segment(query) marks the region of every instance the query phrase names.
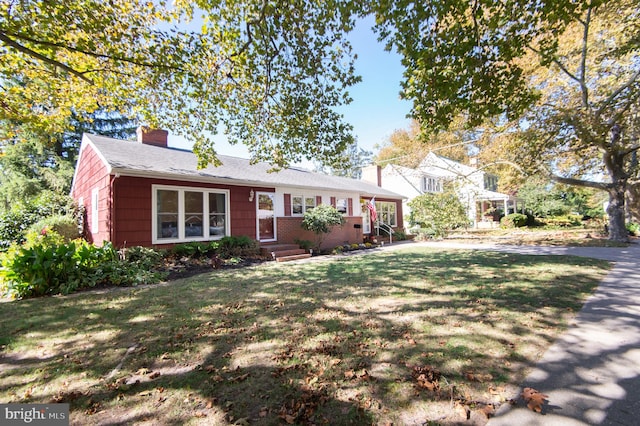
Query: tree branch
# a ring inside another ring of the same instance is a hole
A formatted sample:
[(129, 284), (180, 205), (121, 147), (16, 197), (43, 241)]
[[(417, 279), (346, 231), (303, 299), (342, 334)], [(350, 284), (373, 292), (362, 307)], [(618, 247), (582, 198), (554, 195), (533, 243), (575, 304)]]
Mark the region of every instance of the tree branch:
[(600, 182), (596, 182), (579, 179), (562, 177), (557, 175), (551, 174), (550, 177), (553, 181), (564, 184), (568, 185), (577, 186), (588, 187), (606, 191), (610, 188), (610, 184)]
[[(184, 69), (179, 67), (139, 61), (130, 58), (104, 54), (88, 51), (64, 44), (41, 40), (34, 39), (17, 33), (4, 32), (4, 34), (32, 43), (44, 46), (54, 47), (97, 58), (129, 63), (131, 64), (149, 68), (163, 68), (178, 71), (185, 71)], [(83, 74), (91, 72), (86, 70)]]
[(95, 83), (92, 80), (86, 77), (83, 73), (72, 68), (54, 59), (49, 58), (16, 42), (7, 36), (4, 32), (0, 31), (0, 39), (4, 44), (13, 48), (27, 55), (59, 68), (63, 69), (71, 74), (92, 85)]
[(629, 78), (626, 83), (621, 86), (608, 97), (597, 110), (595, 113), (598, 118), (604, 111), (604, 109), (612, 103), (618, 95), (627, 89), (637, 81), (640, 76), (640, 68)]
[(584, 24), (583, 22), (584, 29), (583, 34), (581, 54), (580, 69), (580, 83), (582, 99), (583, 106), (588, 109), (588, 94), (589, 96), (588, 88), (586, 82), (586, 64), (588, 49), (588, 45), (589, 25), (590, 27), (592, 9), (590, 5), (587, 10), (587, 14)]
[[(551, 59), (551, 62), (556, 65), (571, 79), (580, 84), (581, 82), (579, 78), (568, 70), (556, 57), (555, 57)], [(525, 46), (538, 55), (542, 57), (541, 51), (537, 49), (530, 45)]]

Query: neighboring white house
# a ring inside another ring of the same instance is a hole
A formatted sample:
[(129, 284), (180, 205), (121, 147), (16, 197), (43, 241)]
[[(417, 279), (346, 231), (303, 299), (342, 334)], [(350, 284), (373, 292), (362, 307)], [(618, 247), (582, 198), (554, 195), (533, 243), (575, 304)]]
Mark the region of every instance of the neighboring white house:
[(518, 211), (520, 204), (510, 195), (497, 192), (497, 177), (476, 167), (460, 163), (435, 154), (431, 151), (416, 169), (412, 169), (398, 165), (390, 164), (382, 168), (376, 165), (367, 166), (363, 170), (362, 179), (374, 183), (385, 189), (392, 190), (408, 198), (403, 202), (405, 214), (411, 213), (407, 203), (417, 196), (429, 192), (443, 192), (445, 182), (454, 182), (456, 192), (467, 212), (468, 216), (474, 227), (485, 228), (497, 226), (499, 220), (502, 215)]

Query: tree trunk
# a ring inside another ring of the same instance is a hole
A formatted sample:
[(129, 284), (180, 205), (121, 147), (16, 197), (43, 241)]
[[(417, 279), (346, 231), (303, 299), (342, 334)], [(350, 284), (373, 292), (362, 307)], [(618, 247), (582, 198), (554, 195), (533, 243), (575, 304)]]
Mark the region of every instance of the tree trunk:
[(627, 187), (626, 200), (626, 206), (627, 219), (635, 222), (640, 224), (640, 183), (633, 183), (635, 184), (628, 183)]
[(628, 233), (625, 224), (625, 190), (613, 188), (609, 192), (609, 203), (607, 207), (607, 213), (609, 220), (609, 240), (624, 242), (628, 241)]
[(609, 219), (609, 240), (618, 241), (624, 242), (628, 241), (628, 234), (625, 224), (625, 194), (627, 189), (628, 175), (625, 171), (625, 151), (620, 149), (621, 131), (621, 127), (616, 124), (611, 127), (611, 142), (608, 149), (603, 155), (604, 163), (611, 179), (611, 183), (608, 185), (609, 201), (607, 208), (607, 212)]

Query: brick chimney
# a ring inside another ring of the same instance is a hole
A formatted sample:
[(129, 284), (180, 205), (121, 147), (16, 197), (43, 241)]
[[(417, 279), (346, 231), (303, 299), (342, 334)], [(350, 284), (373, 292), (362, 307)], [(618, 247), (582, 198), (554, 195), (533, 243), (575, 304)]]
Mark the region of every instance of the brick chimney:
[(362, 168), (362, 175), (361, 180), (368, 182), (373, 183), (380, 187), (382, 186), (382, 179), (381, 166), (373, 164)]
[(167, 147), (168, 131), (160, 129), (152, 129), (146, 126), (141, 126), (137, 128), (137, 140), (139, 143), (151, 145), (161, 147)]

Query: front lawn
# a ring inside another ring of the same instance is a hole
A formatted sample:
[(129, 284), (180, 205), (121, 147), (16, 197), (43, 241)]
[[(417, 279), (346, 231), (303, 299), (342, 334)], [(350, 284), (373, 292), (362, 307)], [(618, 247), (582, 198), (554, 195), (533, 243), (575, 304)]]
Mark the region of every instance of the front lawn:
[(232, 270), (220, 270), (156, 286), (87, 292), (68, 296), (0, 303), (0, 402), (70, 402), (72, 424), (355, 424), (420, 424), (430, 421), (462, 421), (469, 413), (471, 425), (486, 422), (485, 412), (508, 399), (528, 367), (551, 343), (610, 268), (606, 262), (572, 257), (524, 256), (504, 253), (443, 250), (409, 247), (394, 251), (369, 253), (361, 256), (331, 257), (303, 264), (267, 264)]

